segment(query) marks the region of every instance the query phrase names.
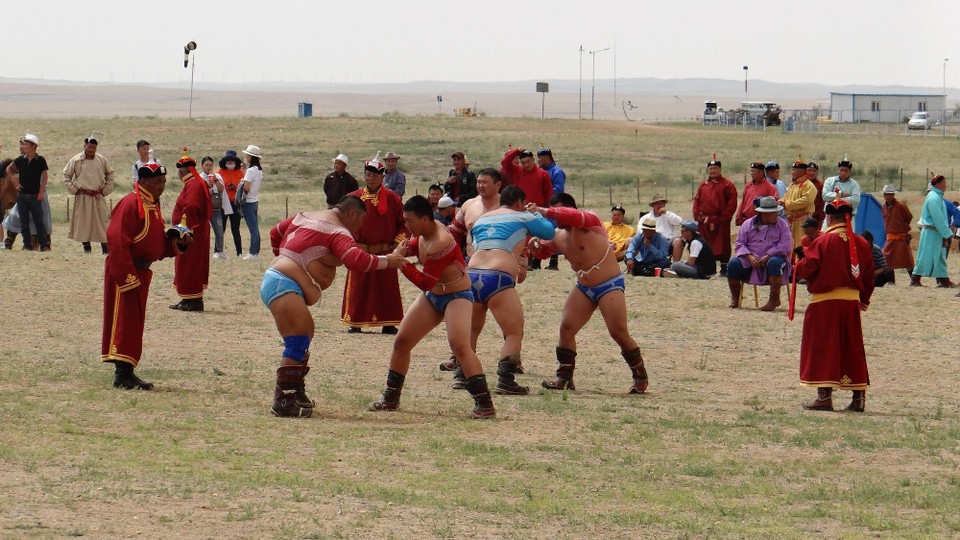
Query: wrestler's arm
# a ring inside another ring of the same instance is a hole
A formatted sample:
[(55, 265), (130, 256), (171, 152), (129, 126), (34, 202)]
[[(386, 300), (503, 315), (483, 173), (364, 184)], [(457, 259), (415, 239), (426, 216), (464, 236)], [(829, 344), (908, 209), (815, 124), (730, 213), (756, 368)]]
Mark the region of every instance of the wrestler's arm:
[(270, 233), (270, 239), (272, 251), (275, 256), (279, 256), (279, 249), (286, 232), (293, 221), (293, 217), (290, 217), (278, 223), (278, 224), (271, 228)]
[(327, 246), (335, 256), (341, 260), (348, 269), (352, 271), (365, 272), (384, 269), (388, 267), (388, 257), (372, 255), (361, 250), (357, 245), (353, 238), (341, 233), (335, 233)]

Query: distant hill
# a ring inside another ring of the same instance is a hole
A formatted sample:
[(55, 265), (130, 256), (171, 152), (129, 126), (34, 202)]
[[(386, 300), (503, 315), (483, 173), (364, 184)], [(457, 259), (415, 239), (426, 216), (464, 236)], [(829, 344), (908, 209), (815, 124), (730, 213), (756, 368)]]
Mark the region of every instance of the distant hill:
[[(377, 115), (387, 112), (410, 114), (452, 114), (454, 108), (476, 106), (482, 113), (494, 116), (540, 116), (541, 95), (535, 92), (535, 80), (498, 82), (460, 82), (426, 81), (372, 84), (280, 82), (241, 83), (197, 83), (194, 89), (193, 116), (260, 116), (295, 115), (299, 101), (314, 103), (314, 115)], [(0, 77), (0, 115), (21, 117), (106, 116), (187, 116), (189, 108), (189, 82), (141, 84), (8, 79)], [(733, 107), (743, 99), (743, 81), (718, 79), (680, 79), (626, 78), (616, 80), (616, 96), (612, 79), (597, 79), (594, 112), (597, 119), (624, 119), (623, 102), (629, 100), (634, 107), (630, 112), (630, 120), (653, 120), (690, 119), (701, 113), (705, 99), (717, 99), (722, 107)], [(838, 86), (808, 83), (776, 83), (759, 80), (749, 80), (749, 99), (778, 102), (788, 108), (808, 108), (819, 102), (829, 101), (829, 92), (940, 93), (939, 87), (871, 86), (854, 84)], [(556, 118), (590, 117), (591, 80), (584, 79), (581, 98), (579, 80), (547, 80), (551, 90), (545, 97), (545, 116)], [(444, 96), (438, 107), (437, 95)], [(955, 89), (948, 89), (948, 95), (957, 93)]]

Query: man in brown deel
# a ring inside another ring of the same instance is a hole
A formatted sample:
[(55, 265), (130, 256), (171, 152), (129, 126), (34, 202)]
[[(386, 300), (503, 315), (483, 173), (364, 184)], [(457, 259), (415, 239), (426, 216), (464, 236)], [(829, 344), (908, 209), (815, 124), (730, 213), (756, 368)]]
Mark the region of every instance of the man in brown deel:
[[(888, 184), (883, 187), (884, 206), (882, 212), (886, 234), (885, 244), (882, 250), (888, 269), (892, 271), (902, 268), (907, 269), (908, 273), (912, 272), (915, 264), (910, 245), (910, 234), (913, 217), (908, 207), (902, 202), (896, 199), (896, 187)], [(895, 285), (895, 271), (891, 282)]]

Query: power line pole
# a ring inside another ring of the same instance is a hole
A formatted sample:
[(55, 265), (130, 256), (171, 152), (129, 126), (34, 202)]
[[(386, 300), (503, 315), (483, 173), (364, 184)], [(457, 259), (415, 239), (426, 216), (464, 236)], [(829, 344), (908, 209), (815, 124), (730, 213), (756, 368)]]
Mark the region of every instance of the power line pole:
[(584, 48), (580, 44), (579, 51), (579, 97), (578, 118), (582, 120), (582, 53), (584, 52)]

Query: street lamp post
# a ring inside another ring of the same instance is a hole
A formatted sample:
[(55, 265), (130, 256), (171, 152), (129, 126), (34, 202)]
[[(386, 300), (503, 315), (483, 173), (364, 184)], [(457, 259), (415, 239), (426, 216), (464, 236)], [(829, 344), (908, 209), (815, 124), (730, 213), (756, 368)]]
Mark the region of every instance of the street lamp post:
[(580, 44), (579, 51), (579, 95), (578, 114), (578, 118), (582, 120), (582, 54), (585, 49)]
[[(190, 58), (190, 53), (196, 49), (197, 45), (194, 41), (190, 41), (185, 45), (184, 50), (185, 57), (184, 58), (184, 69), (188, 66)], [(195, 66), (195, 52), (194, 54), (194, 61), (191, 67), (190, 99), (189, 102), (189, 118), (192, 119), (192, 107)]]
[(946, 65), (950, 58), (944, 58), (943, 63), (943, 78), (942, 82), (943, 86), (944, 104), (942, 110), (941, 118), (942, 132), (942, 136), (946, 137), (945, 136), (946, 120), (945, 122), (946, 114), (945, 115), (946, 107), (946, 74)]
[(611, 48), (609, 47), (602, 49), (588, 51), (591, 55), (592, 59), (592, 77), (591, 100), (591, 120), (595, 119), (594, 118), (594, 112), (595, 90), (595, 63), (596, 55), (601, 52), (606, 51)]

